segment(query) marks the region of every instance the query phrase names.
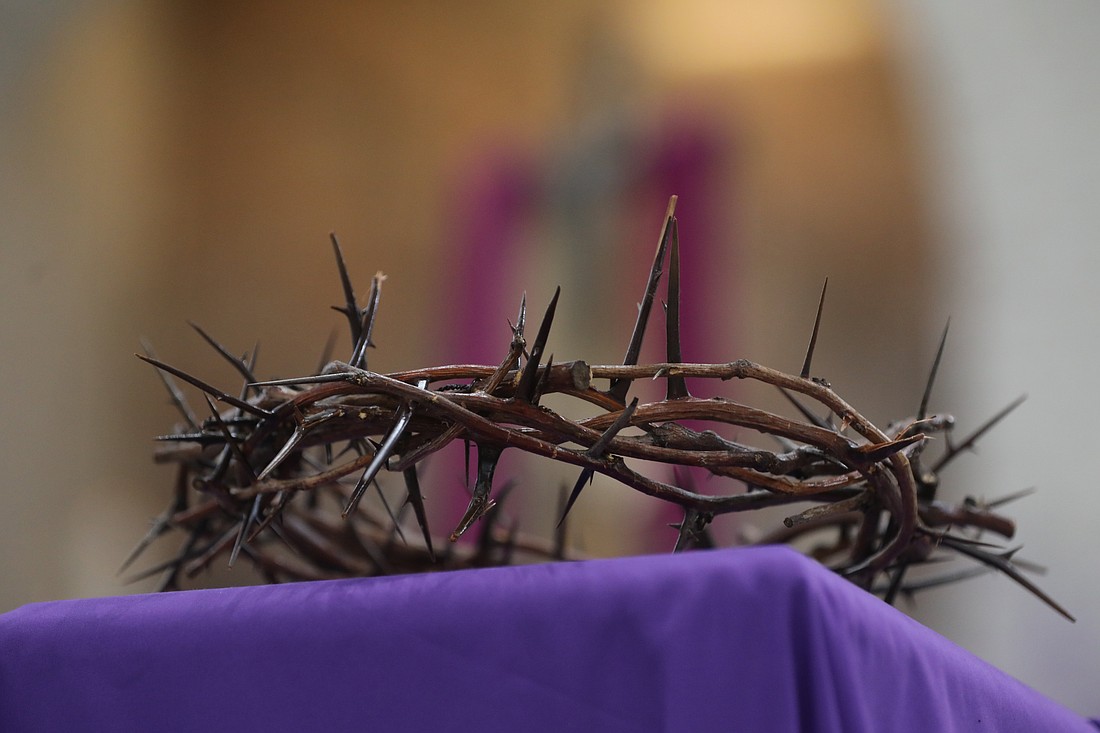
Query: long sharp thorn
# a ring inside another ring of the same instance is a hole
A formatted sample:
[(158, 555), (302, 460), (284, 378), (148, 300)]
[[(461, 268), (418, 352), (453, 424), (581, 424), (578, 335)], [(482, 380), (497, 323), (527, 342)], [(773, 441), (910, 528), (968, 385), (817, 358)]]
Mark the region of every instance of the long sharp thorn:
[(984, 503), (985, 508), (995, 508), (1028, 496), (1036, 492), (1036, 487), (1029, 487), (1013, 493)]
[(350, 377), (355, 376), (356, 372), (352, 371), (312, 375), (301, 377), (258, 381), (252, 383), (248, 386), (255, 387), (280, 386), (294, 386), (308, 384), (330, 383), (334, 382), (347, 381)]
[(126, 578), (124, 582), (130, 584), (151, 577), (171, 568), (179, 569), (186, 562), (199, 556), (203, 552), (195, 549), (199, 536), (193, 533), (188, 541), (178, 554), (174, 557)]
[[(682, 362), (682, 349), (680, 329), (680, 278), (678, 228), (677, 220), (673, 217), (671, 224), (668, 289), (667, 293), (668, 301), (665, 308), (666, 320), (666, 346), (667, 362), (674, 364)], [(666, 377), (666, 399), (682, 399), (690, 396), (683, 375), (671, 374)]]
[[(298, 495), (297, 492), (290, 491), (288, 492), (278, 492), (269, 507), (267, 513), (264, 517), (256, 526), (246, 539), (246, 543), (251, 542), (257, 537), (276, 520), (282, 521), (281, 513), (294, 497)], [(311, 492), (310, 495), (312, 497), (317, 495)], [(243, 549), (247, 550), (247, 543)]]
[(798, 411), (805, 418), (815, 426), (822, 429), (829, 430), (834, 430), (834, 426), (829, 423), (829, 421), (815, 414), (798, 400), (787, 390), (782, 387), (778, 387), (779, 390)]
[(354, 290), (347, 270), (344, 257), (338, 241), (334, 233), (330, 233), (330, 239), (333, 247), (340, 278), (345, 298), (345, 304), (343, 308), (335, 307), (338, 311), (344, 313), (348, 321), (351, 335), (351, 341), (353, 345), (358, 344), (361, 333), (361, 315)]
[(687, 549), (694, 533), (693, 529), (697, 519), (697, 513), (694, 509), (686, 508), (684, 517), (679, 525), (674, 525), (678, 530), (678, 534), (676, 542), (673, 549), (674, 554)]
[(250, 484), (256, 482), (256, 474), (249, 461), (245, 455), (237, 439), (232, 434), (228, 426), (223, 419), (212, 401), (208, 395), (203, 395), (215, 420), (224, 437), (229, 448), (236, 457), (241, 465), (246, 471)]
[[(193, 431), (199, 431), (199, 420), (187, 402), (184, 395), (170, 375), (159, 369), (156, 373), (169, 393), (173, 403)], [(150, 343), (146, 339), (141, 339), (141, 345), (147, 357), (155, 360), (156, 356)]]
[(560, 293), (560, 286), (559, 286), (548, 306), (529, 354), (529, 358), (521, 375), (515, 391), (516, 399), (527, 402), (532, 402), (535, 393), (537, 372), (553, 320)]
[[(627, 366), (636, 365), (640, 356), (641, 348), (647, 323), (659, 280), (662, 273), (664, 258), (670, 235), (675, 212), (677, 196), (670, 197), (652, 266), (632, 333), (623, 362)], [(624, 405), (631, 380), (623, 378), (612, 381), (608, 394)]]
[(891, 578), (889, 586), (887, 588), (883, 598), (884, 602), (892, 606), (895, 604), (897, 595), (903, 588), (902, 583), (908, 567), (908, 563), (902, 563), (896, 570)]
[(941, 539), (941, 543), (953, 548), (962, 553), (990, 567), (995, 568), (1008, 576), (1061, 615), (1072, 622), (1076, 621), (1075, 617), (1022, 574), (1011, 562), (1011, 551), (1007, 557), (987, 552), (966, 543), (960, 542), (955, 538), (946, 537)]
[(922, 434), (918, 434), (885, 443), (862, 446), (856, 450), (861, 459), (869, 463), (877, 463), (893, 455), (918, 442), (925, 440), (926, 436)]
[(584, 468), (576, 481), (566, 501), (558, 522), (556, 526), (559, 529), (563, 527), (570, 511), (580, 494), (587, 484), (591, 483), (594, 476), (594, 470), (590, 468)]
[(960, 453), (973, 447), (976, 442), (986, 433), (1018, 407), (1026, 400), (1027, 395), (1022, 395), (1008, 405), (983, 424), (961, 443), (953, 446), (939, 460), (932, 469), (932, 473), (937, 473)]
[(636, 396), (624, 409), (619, 415), (587, 452), (590, 457), (594, 458), (598, 458), (602, 456), (611, 442), (622, 429), (629, 425), (635, 411), (638, 405), (638, 399)]
[(212, 347), (216, 352), (232, 365), (235, 370), (244, 377), (247, 382), (251, 383), (256, 381), (255, 377), (245, 360), (235, 356), (211, 336), (203, 328), (193, 321), (188, 321), (188, 325), (192, 327), (206, 343)]
[(407, 491), (407, 500), (412, 506), (432, 563), (437, 562), (434, 550), (422, 493), (419, 483), (417, 469), (414, 465), (404, 470), (403, 474)]
[(684, 507), (685, 517), (678, 526), (673, 524), (679, 531), (676, 543), (673, 550), (674, 553), (695, 547), (702, 549), (709, 549), (714, 547), (714, 542), (706, 528), (714, 516), (689, 507)]
[(517, 316), (517, 321), (515, 330), (521, 338), (524, 334), (526, 321), (526, 311), (527, 307), (526, 302), (526, 292), (524, 292), (521, 297), (521, 302)]
[(189, 483), (190, 473), (186, 467), (180, 466), (176, 472), (175, 496), (171, 504), (156, 520), (142, 539), (130, 552), (126, 559), (122, 561), (122, 565), (119, 569), (119, 575), (126, 571), (156, 539), (172, 528), (176, 516), (181, 512), (187, 511), (187, 491)]
[(950, 319), (948, 319), (945, 325), (922, 397), (916, 418), (919, 421), (924, 419), (927, 415), (927, 408), (930, 397), (937, 374), (944, 352), (950, 324)]
[[(899, 593), (911, 598), (916, 592), (988, 574), (994, 571), (993, 568), (983, 566), (971, 568), (938, 576), (925, 580), (908, 583), (901, 583), (894, 593), (894, 601)], [(876, 586), (874, 590), (878, 593), (884, 593), (884, 601), (890, 604), (890, 586)]]
[(407, 545), (407, 540), (405, 536), (399, 520), (397, 516), (393, 511), (380, 486), (376, 480), (371, 481), (391, 522), (391, 526), (396, 533), (400, 538), (403, 544)]
[(300, 424), (275, 456), (256, 478), (257, 482), (262, 481), (284, 461), (305, 436), (306, 431)]
[(202, 391), (215, 397), (219, 400), (260, 418), (268, 418), (274, 416), (272, 412), (256, 406), (222, 391), (189, 374), (156, 359), (139, 354), (135, 354), (138, 358), (191, 384)]
[(539, 374), (531, 400), (532, 404), (537, 405), (549, 385), (554, 355), (551, 353), (545, 365)]
[(347, 518), (356, 508), (364, 492), (380, 470), (394, 450), (397, 442), (401, 438), (411, 419), (413, 411), (411, 404), (405, 404), (401, 409), (395, 423), (378, 448), (373, 458), (354, 489), (348, 503), (342, 513), (343, 518)]
[[(629, 424), (638, 404), (638, 398), (635, 397), (598, 439), (585, 453), (591, 458), (601, 458), (616, 435)], [(591, 482), (594, 475), (594, 469), (590, 468), (583, 469), (566, 501), (557, 527), (561, 527), (584, 487)]]
[(799, 375), (804, 379), (808, 379), (810, 375), (811, 364), (818, 336), (821, 319), (828, 285), (828, 279), (826, 277), (821, 293), (815, 320), (802, 369)]
[(231, 552), (228, 564), (230, 568), (234, 565), (251, 527), (255, 523), (260, 511), (263, 494), (257, 494), (254, 499), (247, 515), (242, 521)]
[(362, 315), (362, 324), (359, 338), (355, 345), (353, 354), (349, 362), (351, 366), (365, 369), (367, 365), (366, 353), (369, 346), (373, 346), (371, 338), (379, 304), (381, 285), (386, 277), (381, 273), (377, 273), (372, 280), (371, 290), (368, 296), (368, 303)]
[(512, 328), (513, 335), (512, 342), (513, 349), (518, 349), (520, 353), (517, 358), (516, 363), (517, 368), (521, 369), (524, 367), (522, 354), (524, 343), (524, 337), (526, 321), (526, 291), (521, 296), (521, 302), (517, 316), (517, 323)]
[(246, 369), (250, 373), (254, 373), (257, 362), (260, 349), (260, 343), (258, 340), (254, 345), (251, 355), (246, 355), (247, 359)]
[(494, 446), (478, 445), (478, 475), (469, 504), (459, 523), (450, 536), (450, 541), (455, 542), (467, 531), (472, 524), (492, 509), (496, 502), (490, 498), (493, 476), (503, 448)]
[(220, 555), (232, 545), (236, 532), (235, 527), (230, 527), (218, 540), (208, 545), (205, 551), (197, 558), (188, 564), (183, 570), (188, 577), (193, 578), (208, 567), (216, 557)]
[(153, 525), (143, 538), (130, 552), (116, 573), (121, 574), (126, 571), (135, 560), (158, 538), (171, 528), (171, 523), (172, 511), (167, 511), (155, 520)]

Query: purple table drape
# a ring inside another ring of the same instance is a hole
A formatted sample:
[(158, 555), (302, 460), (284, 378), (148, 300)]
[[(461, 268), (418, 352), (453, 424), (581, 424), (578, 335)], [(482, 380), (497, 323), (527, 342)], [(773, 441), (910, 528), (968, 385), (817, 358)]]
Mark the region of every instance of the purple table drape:
[(814, 732), (1093, 731), (1093, 725), (789, 549), (756, 548), (407, 576), (226, 589), (32, 604), (0, 616), (0, 731), (338, 730), (561, 731), (741, 731)]

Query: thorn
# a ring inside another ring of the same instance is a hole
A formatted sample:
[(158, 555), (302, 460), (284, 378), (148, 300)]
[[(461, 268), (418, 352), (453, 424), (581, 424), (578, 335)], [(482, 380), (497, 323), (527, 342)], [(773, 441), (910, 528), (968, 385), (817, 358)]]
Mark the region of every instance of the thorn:
[[(629, 424), (638, 404), (638, 398), (635, 397), (598, 439), (586, 452), (587, 456), (594, 459), (601, 458), (616, 435)], [(562, 527), (569, 512), (585, 486), (591, 482), (594, 476), (594, 468), (584, 468), (578, 478), (565, 504), (564, 509), (556, 527)]]
[(362, 315), (362, 319), (359, 338), (355, 343), (353, 354), (349, 361), (350, 365), (357, 368), (366, 369), (367, 365), (366, 351), (369, 346), (373, 346), (371, 339), (380, 297), (381, 284), (387, 278), (380, 271), (372, 279), (371, 289), (368, 298), (368, 303)]
[(342, 517), (346, 519), (356, 508), (365, 490), (378, 473), (394, 450), (397, 442), (401, 438), (411, 419), (413, 411), (412, 403), (405, 403), (398, 412), (397, 418), (393, 426), (377, 449), (371, 462), (357, 483), (345, 508), (342, 513)]
[(523, 359), (522, 355), (525, 345), (525, 341), (524, 337), (526, 321), (526, 291), (524, 291), (521, 298), (521, 302), (517, 316), (517, 322), (512, 328), (512, 349), (518, 352), (516, 363), (517, 369), (523, 369)]
[(902, 588), (902, 582), (908, 567), (908, 563), (903, 563), (899, 565), (891, 578), (890, 583), (883, 597), (884, 602), (891, 606), (895, 605), (896, 598), (898, 593)]
[(554, 295), (545, 313), (534, 343), (530, 351), (529, 360), (525, 366), (515, 390), (515, 398), (527, 402), (534, 404), (533, 400), (535, 395), (536, 375), (553, 320), (560, 292), (560, 285), (555, 291)]
[(467, 531), (472, 524), (492, 509), (496, 502), (490, 498), (493, 476), (503, 448), (494, 446), (478, 445), (478, 475), (469, 504), (459, 523), (450, 536), (450, 541), (455, 542)]
[[(158, 574), (169, 569), (173, 569), (173, 575), (178, 572), (184, 563), (199, 556), (202, 551), (195, 550), (195, 546), (205, 534), (205, 528), (200, 526), (192, 530), (180, 551), (172, 558), (144, 570), (133, 576), (129, 576), (123, 581), (128, 584), (140, 581)], [(173, 578), (165, 578), (166, 583)]]
[[(638, 364), (642, 343), (652, 304), (663, 267), (665, 252), (669, 242), (677, 199), (675, 195), (670, 198), (652, 266), (626, 353), (622, 364), (629, 366)], [(621, 378), (612, 381), (608, 394), (621, 404), (625, 403), (631, 380)]]
[[(173, 403), (192, 431), (199, 431), (199, 420), (187, 402), (184, 395), (170, 375), (158, 369), (156, 373), (169, 393)], [(153, 348), (147, 340), (142, 337), (141, 344), (146, 356), (152, 359), (156, 358)]]
[(138, 358), (191, 384), (206, 393), (215, 397), (219, 400), (260, 418), (274, 417), (274, 413), (251, 404), (224, 392), (181, 370), (171, 366), (154, 358), (135, 353)]
[(245, 539), (249, 534), (248, 530), (255, 522), (259, 514), (263, 494), (257, 494), (254, 498), (250, 509), (246, 517), (242, 519), (239, 531), (234, 542), (228, 565), (231, 568), (234, 564), (244, 543)]
[(391, 522), (391, 526), (400, 538), (403, 544), (407, 546), (407, 540), (402, 529), (399, 521), (389, 504), (379, 484), (376, 479), (372, 479), (372, 483)]
[(950, 317), (946, 323), (937, 350), (922, 397), (916, 418), (918, 422), (927, 416), (927, 407), (944, 351), (947, 337), (950, 325)]
[(821, 293), (818, 307), (812, 332), (805, 359), (800, 375), (804, 379), (808, 379), (810, 375), (811, 364), (817, 340), (828, 284), (828, 279), (826, 277)]
[(217, 410), (213, 402), (208, 395), (203, 395), (219, 428), (225, 437), (226, 443), (229, 448), (237, 458), (240, 464), (245, 470), (249, 479), (248, 486), (256, 481), (256, 475), (249, 461), (245, 455), (237, 439), (232, 434), (229, 428)]
[(984, 507), (992, 509), (1031, 495), (1038, 490), (1034, 487), (1029, 487), (1019, 491), (984, 503)]
[(708, 513), (700, 512), (693, 508), (685, 508), (685, 517), (678, 525), (671, 525), (678, 530), (678, 537), (673, 552), (678, 553), (688, 549), (700, 541), (707, 525), (714, 517)]
[(334, 307), (337, 311), (345, 314), (348, 321), (351, 334), (351, 344), (358, 344), (361, 333), (361, 314), (356, 300), (356, 296), (347, 270), (344, 257), (340, 246), (335, 234), (330, 232), (330, 239), (333, 247), (340, 278), (345, 298), (345, 304), (344, 308)]
[(569, 495), (559, 519), (556, 528), (562, 528), (572, 507), (581, 493), (585, 486), (591, 483), (594, 477), (594, 470), (590, 468), (584, 468), (575, 483), (573, 488)]
[(417, 470), (414, 465), (404, 470), (403, 474), (407, 491), (407, 500), (413, 507), (414, 512), (432, 562), (436, 563), (436, 557), (434, 551), (422, 494), (418, 478)]
[[(267, 514), (256, 526), (249, 536), (247, 536), (245, 542), (252, 542), (269, 526), (278, 518), (281, 522), (280, 514), (295, 496), (297, 496), (297, 492), (289, 491), (281, 491), (276, 493), (275, 498), (271, 503)], [(242, 549), (247, 550), (247, 543)], [(317, 495), (311, 492), (310, 497)]]
[(169, 510), (154, 520), (152, 527), (127, 556), (115, 574), (123, 574), (132, 564), (154, 541), (171, 528), (171, 520), (173, 512)]
[(1021, 395), (982, 425), (961, 443), (950, 447), (932, 469), (932, 474), (938, 474), (941, 469), (948, 464), (960, 453), (973, 447), (976, 442), (986, 433), (1018, 407), (1026, 400), (1027, 395)]
[[(668, 302), (665, 307), (666, 321), (666, 353), (668, 362), (674, 364), (682, 362), (680, 323), (680, 276), (678, 230), (677, 220), (674, 216), (671, 221), (669, 264), (669, 277), (667, 287)], [(690, 397), (683, 375), (669, 373), (666, 379), (666, 399), (681, 399)]]
[(779, 390), (798, 411), (807, 420), (816, 427), (827, 430), (834, 430), (835, 428), (829, 421), (813, 413), (787, 390), (782, 387), (777, 387)]
[(940, 538), (941, 543), (958, 551), (988, 566), (996, 569), (1007, 575), (1058, 613), (1072, 622), (1076, 621), (1075, 617), (1023, 575), (1011, 562), (1011, 556), (1016, 550), (1009, 551), (1004, 556), (984, 551), (965, 542), (961, 542), (958, 538), (948, 536)]
[(202, 338), (209, 345), (228, 362), (232, 365), (237, 372), (243, 376), (247, 383), (251, 384), (256, 381), (255, 377), (249, 367), (244, 360), (235, 356), (231, 353), (222, 345), (214, 339), (201, 327), (196, 323), (192, 321), (188, 321), (188, 325), (192, 327)]
[(257, 482), (263, 481), (273, 471), (280, 465), (305, 436), (306, 430), (299, 424), (290, 437), (278, 452), (256, 478)]
[(537, 405), (544, 394), (549, 384), (551, 373), (551, 368), (553, 364), (554, 355), (551, 353), (544, 366), (539, 373), (539, 377), (534, 390), (531, 401), (532, 405)]
[(870, 464), (882, 461), (912, 445), (926, 439), (925, 434), (918, 434), (883, 443), (866, 445), (857, 448), (856, 452), (862, 460)]
[(330, 383), (335, 382), (346, 381), (350, 378), (356, 376), (357, 372), (350, 371), (333, 373), (312, 375), (300, 377), (271, 380), (267, 380), (254, 382), (248, 386), (253, 387), (292, 386), (311, 384)]

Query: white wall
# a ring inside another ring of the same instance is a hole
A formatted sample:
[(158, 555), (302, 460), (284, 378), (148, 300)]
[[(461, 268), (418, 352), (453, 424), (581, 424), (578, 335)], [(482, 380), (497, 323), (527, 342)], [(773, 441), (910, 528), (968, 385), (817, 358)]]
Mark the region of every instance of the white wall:
[(1004, 578), (988, 578), (922, 599), (918, 616), (968, 649), (1082, 713), (1100, 715), (1097, 685), (1100, 675), (1100, 590), (1096, 580), (1100, 554), (1100, 488), (1096, 485), (1094, 460), (1100, 431), (1100, 398), (1094, 385), (1100, 345), (1100, 7), (1091, 2), (895, 0), (886, 4), (899, 38), (914, 118), (926, 156), (926, 186), (941, 242), (939, 268), (954, 321), (944, 371), (956, 380), (939, 393), (937, 408), (952, 411), (970, 428), (1022, 392), (1029, 394), (1026, 404), (982, 443), (977, 455), (943, 476), (957, 497), (970, 492), (990, 498), (1036, 484), (1040, 492), (1010, 507), (1019, 522), (1022, 556), (1050, 567), (1040, 584), (1078, 616), (1070, 625)]

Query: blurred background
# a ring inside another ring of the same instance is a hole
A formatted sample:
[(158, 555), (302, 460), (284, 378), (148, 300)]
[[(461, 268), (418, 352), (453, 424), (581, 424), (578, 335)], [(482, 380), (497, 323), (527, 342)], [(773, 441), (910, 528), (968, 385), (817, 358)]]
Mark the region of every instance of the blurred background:
[[(239, 354), (262, 342), (258, 371), (273, 378), (311, 371), (339, 317), (327, 308), (341, 299), (327, 237), (336, 231), (362, 292), (377, 269), (387, 274), (371, 367), (383, 371), (460, 361), (499, 362), (522, 291), (539, 313), (558, 283), (564, 291), (551, 347), (556, 359), (620, 360), (669, 194), (678, 194), (685, 281), (685, 360), (718, 362), (744, 357), (790, 372), (799, 369), (823, 278), (831, 285), (814, 370), (879, 424), (914, 413), (944, 322), (953, 324), (932, 409), (955, 414), (964, 433), (1025, 391), (1026, 404), (945, 475), (944, 497), (997, 497), (1035, 484), (1041, 491), (1011, 507), (1028, 558), (1051, 568), (1040, 584), (1079, 617), (1072, 626), (1001, 576), (922, 594), (906, 612), (1080, 713), (1098, 714), (1094, 681), (1099, 678), (1098, 498), (1088, 454), (1097, 438), (1092, 368), (1100, 351), (1100, 135), (1100, 4), (932, 0), (667, 0), (531, 2), (191, 3), (3, 0), (0, 4), (0, 500), (0, 612), (32, 601), (148, 591), (153, 581), (126, 586), (115, 570), (171, 495), (172, 469), (151, 463), (152, 437), (168, 431), (176, 418), (153, 372), (132, 356), (146, 336), (162, 358), (229, 388), (235, 377), (185, 323), (194, 320)], [(598, 483), (578, 506), (578, 541), (590, 555), (616, 555), (671, 547), (675, 533), (652, 540), (660, 508), (624, 488)], [(549, 533), (558, 480), (553, 468), (516, 461), (507, 470), (541, 479), (523, 490), (530, 531)], [(433, 511), (445, 513), (461, 479), (444, 464), (437, 471)], [(774, 394), (740, 395), (779, 410)], [(216, 582), (249, 582), (242, 567)], [(754, 528), (726, 526), (728, 538)]]

